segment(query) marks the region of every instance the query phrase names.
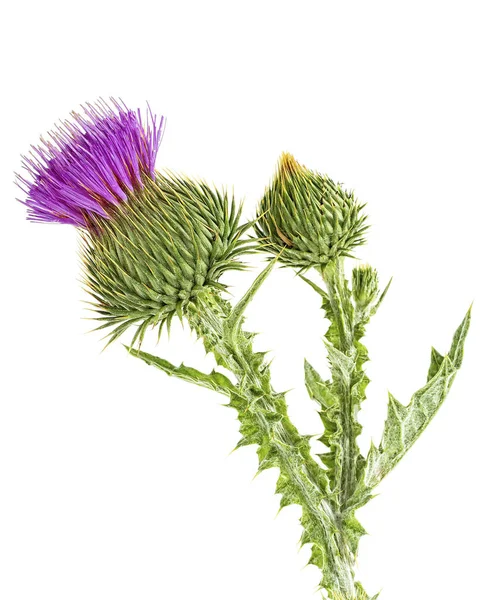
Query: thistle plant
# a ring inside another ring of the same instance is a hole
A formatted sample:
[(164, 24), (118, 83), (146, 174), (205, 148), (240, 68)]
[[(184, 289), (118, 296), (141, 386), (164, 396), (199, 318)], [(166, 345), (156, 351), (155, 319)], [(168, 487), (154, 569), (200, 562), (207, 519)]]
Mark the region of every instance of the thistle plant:
[[(84, 279), (100, 329), (107, 331), (107, 344), (132, 330), (128, 353), (169, 374), (228, 396), (230, 406), (237, 410), (241, 436), (237, 446), (255, 445), (261, 471), (275, 467), (278, 473), (276, 493), (280, 495), (280, 508), (293, 504), (301, 506), (302, 544), (311, 545), (311, 563), (321, 569), (320, 591), (330, 600), (370, 600), (354, 574), (359, 538), (365, 533), (354, 512), (372, 498), (375, 487), (395, 466), (427, 426), (444, 400), (462, 362), (463, 346), (470, 319), (469, 312), (455, 334), (449, 353), (445, 357), (433, 349), (427, 381), (406, 406), (389, 396), (388, 412), (380, 445), (372, 445), (366, 457), (360, 451), (357, 439), (362, 429), (357, 416), (369, 382), (363, 368), (368, 356), (362, 341), (366, 325), (378, 309), (388, 289), (380, 290), (377, 271), (368, 265), (355, 266), (349, 282), (344, 275), (344, 261), (365, 241), (366, 217), (355, 197), (329, 178), (299, 165), (291, 155), (283, 155), (273, 180), (260, 203), (252, 237), (246, 233), (252, 224), (241, 220), (241, 207), (229, 193), (182, 175), (155, 169), (156, 156), (162, 138), (164, 121), (148, 110), (146, 114), (128, 109), (123, 103), (98, 101), (58, 126), (22, 163), (28, 175), (18, 177), (30, 221), (69, 223), (80, 231)], [(301, 435), (289, 418), (285, 394), (273, 390), (264, 354), (253, 349), (254, 333), (243, 330), (246, 309), (263, 282), (277, 263), (294, 269), (319, 294), (329, 325), (325, 338), (331, 378), (326, 381), (305, 361), (306, 391), (317, 404), (324, 431), (319, 438), (327, 450), (317, 458), (311, 453), (310, 436)], [(177, 365), (140, 349), (148, 328), (157, 328), (159, 340), (164, 325), (169, 331), (173, 317), (186, 320), (221, 369), (205, 373), (185, 364)], [(244, 270), (247, 253), (265, 251), (272, 259), (242, 298), (232, 303), (222, 276), (227, 270)], [(317, 270), (325, 284), (322, 288), (306, 276), (309, 269)]]

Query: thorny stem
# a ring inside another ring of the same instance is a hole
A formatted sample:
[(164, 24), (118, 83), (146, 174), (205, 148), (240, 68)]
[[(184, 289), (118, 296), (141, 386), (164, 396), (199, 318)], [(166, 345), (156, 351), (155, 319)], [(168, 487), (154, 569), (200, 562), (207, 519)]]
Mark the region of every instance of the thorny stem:
[(339, 350), (346, 354), (352, 353), (353, 349), (353, 323), (351, 317), (346, 311), (346, 306), (347, 296), (344, 284), (344, 263), (342, 257), (335, 260), (324, 268), (321, 272), (327, 288), (333, 316), (339, 332), (340, 342), (338, 346)]
[[(345, 509), (356, 487), (357, 465), (360, 455), (357, 439), (358, 431), (354, 430), (358, 423), (357, 418), (358, 407), (353, 400), (352, 389), (360, 370), (357, 364), (356, 370), (343, 372), (332, 368), (332, 381), (341, 399), (342, 439), (343, 456), (340, 491), (340, 510)], [(351, 295), (345, 283), (343, 258), (339, 258), (322, 270), (322, 275), (326, 285), (331, 309), (329, 316), (337, 328), (339, 337), (330, 339), (333, 346), (347, 357), (353, 359), (356, 363), (357, 350), (355, 343), (355, 328), (357, 324), (357, 316), (351, 300)]]
[(334, 510), (329, 494), (329, 486), (326, 473), (312, 457), (308, 438), (300, 434), (288, 417), (284, 394), (275, 392), (271, 387), (269, 368), (263, 361), (263, 355), (253, 351), (251, 340), (253, 336), (240, 328), (231, 335), (227, 328), (227, 320), (230, 316), (230, 304), (214, 294), (211, 301), (200, 302), (195, 313), (189, 316), (191, 325), (203, 340), (207, 350), (213, 352), (219, 364), (231, 371), (237, 378), (237, 397), (232, 395), (230, 405), (237, 409), (243, 437), (239, 445), (258, 444), (259, 471), (272, 467), (279, 468), (280, 473), (276, 492), (283, 494), (281, 507), (294, 503), (303, 507), (301, 522), (304, 528), (302, 543), (311, 543), (313, 547), (311, 563), (316, 565), (323, 571), (320, 587), (338, 599), (347, 600), (361, 600), (354, 579), (353, 566), (354, 558), (343, 535), (343, 525), (340, 514)]

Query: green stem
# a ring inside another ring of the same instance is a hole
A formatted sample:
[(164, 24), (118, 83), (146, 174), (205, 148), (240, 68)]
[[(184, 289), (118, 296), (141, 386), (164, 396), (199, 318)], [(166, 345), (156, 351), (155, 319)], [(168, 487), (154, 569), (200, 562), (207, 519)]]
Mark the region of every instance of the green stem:
[[(326, 337), (326, 343), (331, 370), (331, 380), (324, 381), (310, 364), (306, 362), (306, 385), (311, 397), (316, 400), (320, 407), (319, 413), (325, 429), (320, 439), (330, 451), (319, 456), (327, 468), (332, 504), (336, 521), (340, 523), (339, 532), (343, 544), (348, 548), (353, 572), (360, 537), (366, 532), (357, 520), (350, 503), (357, 489), (358, 481), (363, 471), (365, 460), (359, 449), (357, 439), (361, 431), (361, 426), (358, 421), (358, 412), (365, 395), (365, 390), (368, 380), (363, 370), (363, 365), (367, 358), (366, 348), (361, 344), (365, 326), (369, 318), (369, 312), (357, 308), (345, 278), (342, 259), (337, 259), (325, 266), (321, 272), (327, 289), (327, 293), (308, 281), (323, 296), (323, 307), (330, 322)], [(361, 585), (355, 582), (356, 596), (359, 600), (369, 598)]]
[(259, 471), (273, 467), (279, 468), (279, 477), (276, 491), (282, 495), (280, 507), (298, 503), (302, 508), (301, 522), (303, 526), (302, 544), (312, 543), (312, 557), (310, 563), (319, 567), (322, 572), (321, 587), (337, 600), (360, 600), (359, 590), (354, 581), (353, 565), (354, 557), (342, 532), (343, 526), (339, 513), (333, 509), (326, 471), (320, 467), (311, 455), (308, 437), (301, 435), (289, 419), (284, 394), (275, 392), (271, 387), (269, 367), (263, 362), (263, 354), (253, 352), (251, 340), (253, 335), (243, 331), (242, 327), (227, 328), (227, 322), (231, 314), (231, 306), (218, 295), (213, 294), (197, 303), (195, 311), (189, 315), (190, 324), (204, 341), (206, 349), (214, 354), (218, 363), (233, 373), (237, 379), (237, 394), (232, 393), (230, 405), (237, 409), (241, 427), (242, 438), (238, 445), (258, 444)]
[(339, 350), (348, 355), (353, 353), (353, 323), (350, 297), (345, 287), (344, 264), (343, 259), (340, 258), (327, 265), (322, 271), (322, 275), (326, 285), (330, 302), (332, 314), (337, 328), (339, 338), (339, 342), (335, 345)]
[[(334, 261), (322, 270), (322, 275), (326, 284), (329, 302), (328, 316), (331, 321), (331, 326), (326, 335), (328, 342), (337, 352), (330, 352), (332, 388), (339, 400), (340, 416), (341, 472), (335, 475), (339, 483), (339, 508), (343, 513), (356, 488), (358, 473), (363, 459), (356, 439), (362, 430), (357, 417), (361, 402), (364, 398), (364, 388), (360, 391), (359, 383), (366, 379), (362, 367), (367, 355), (361, 358), (359, 350), (363, 348), (359, 342), (364, 329), (360, 329), (361, 317), (357, 312), (351, 299), (351, 294), (345, 281), (343, 259), (341, 258)], [(341, 353), (345, 360), (338, 356), (337, 353)]]

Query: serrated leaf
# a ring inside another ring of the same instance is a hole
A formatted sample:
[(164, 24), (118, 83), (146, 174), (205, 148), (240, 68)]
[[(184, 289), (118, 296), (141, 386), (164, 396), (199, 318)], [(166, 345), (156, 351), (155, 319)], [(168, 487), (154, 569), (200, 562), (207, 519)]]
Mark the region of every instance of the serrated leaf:
[(449, 352), (449, 356), (456, 370), (462, 366), (465, 340), (469, 330), (471, 318), (472, 305), (466, 314), (464, 319), (456, 331), (454, 335), (450, 351)]
[(363, 588), (360, 583), (357, 582), (355, 585), (357, 593), (356, 600), (377, 600), (380, 594), (380, 592), (378, 593), (374, 596), (369, 596), (365, 590)]
[(355, 516), (353, 511), (352, 511), (346, 515), (343, 520), (343, 531), (345, 535), (349, 545), (350, 549), (354, 556), (357, 556), (359, 540), (365, 535), (367, 534), (367, 532)]
[(328, 470), (331, 492), (336, 494), (340, 491), (343, 456), (342, 439), (341, 441), (342, 429), (342, 416), (339, 396), (334, 393), (329, 382), (323, 381), (320, 375), (307, 360), (304, 361), (305, 381), (306, 387), (310, 397), (319, 404), (320, 408), (319, 413), (324, 427), (324, 431), (319, 440), (329, 449), (328, 453), (320, 455), (322, 461)]
[(322, 298), (322, 306), (330, 323), (325, 339), (332, 378), (324, 383), (307, 362), (305, 372), (306, 383), (310, 396), (321, 405), (320, 416), (324, 426), (324, 431), (319, 440), (329, 448), (330, 452), (318, 456), (328, 470), (331, 491), (335, 494), (335, 501), (339, 510), (343, 511), (356, 488), (358, 476), (365, 460), (359, 449), (357, 438), (362, 431), (357, 415), (365, 396), (366, 387), (369, 381), (363, 370), (363, 365), (368, 359), (367, 349), (360, 341), (365, 332), (364, 328), (370, 316), (366, 311), (355, 310), (352, 293), (344, 276), (343, 261), (339, 260), (323, 266), (322, 273), (328, 291), (323, 290), (305, 277), (300, 275)]
[(470, 310), (455, 333), (449, 354), (443, 357), (433, 349), (427, 383), (413, 395), (409, 404), (404, 405), (397, 401), (393, 396), (389, 395), (388, 411), (379, 448), (372, 444), (367, 457), (366, 464), (354, 496), (354, 505), (358, 506), (365, 503), (369, 497), (373, 488), (396, 466), (426, 428), (441, 406), (447, 395), (457, 371), (462, 364), (464, 344), (470, 323)]
[(208, 374), (183, 364), (176, 366), (164, 359), (131, 347), (125, 346), (130, 354), (142, 360), (149, 365), (154, 366), (170, 375), (172, 375), (184, 380), (221, 393), (226, 395), (237, 394), (237, 387), (223, 374), (214, 370)]
[(330, 391), (328, 386), (311, 364), (305, 359), (304, 362), (305, 384), (311, 398), (318, 402), (322, 408), (329, 409), (336, 405), (339, 399)]
[(427, 380), (428, 381), (434, 377), (440, 368), (444, 358), (444, 356), (439, 353), (436, 349), (432, 347), (431, 351), (431, 355), (430, 366), (428, 371)]
[(376, 303), (370, 312), (371, 316), (375, 315), (386, 296), (389, 289), (392, 283), (393, 279), (392, 276), (384, 289), (380, 295)]
[(281, 495), (280, 509), (295, 503), (302, 508), (301, 523), (303, 527), (302, 543), (312, 545), (313, 561), (322, 571), (321, 587), (329, 593), (334, 590), (349, 596), (354, 589), (352, 561), (348, 545), (340, 539), (340, 518), (331, 504), (331, 497), (326, 473), (311, 456), (308, 436), (301, 435), (288, 418), (286, 401), (283, 394), (276, 393), (271, 389), (269, 371), (261, 364), (263, 356), (254, 352), (251, 342), (251, 336), (242, 332), (242, 318), (243, 308), (236, 312), (232, 324), (228, 319), (233, 309), (218, 297), (197, 297), (196, 306), (190, 312), (190, 323), (203, 340), (207, 350), (213, 352), (218, 363), (236, 376), (238, 382), (235, 387), (228, 379), (222, 380), (222, 374), (205, 374), (184, 365), (177, 367), (162, 359), (137, 350), (128, 350), (134, 355), (167, 373), (212, 389), (216, 389), (230, 396), (230, 406), (237, 409), (242, 438), (237, 446), (256, 444), (259, 462), (258, 473), (274, 467), (279, 469), (279, 478), (276, 492)]

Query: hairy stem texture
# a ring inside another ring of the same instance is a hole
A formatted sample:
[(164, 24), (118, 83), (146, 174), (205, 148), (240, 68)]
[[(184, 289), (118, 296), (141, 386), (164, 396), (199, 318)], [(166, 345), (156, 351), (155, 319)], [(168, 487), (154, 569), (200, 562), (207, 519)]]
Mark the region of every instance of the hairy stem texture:
[(274, 467), (280, 469), (276, 492), (281, 495), (280, 508), (296, 503), (302, 507), (301, 523), (303, 527), (302, 544), (312, 543), (311, 564), (318, 566), (322, 572), (321, 588), (344, 600), (353, 600), (358, 598), (352, 570), (352, 553), (345, 539), (341, 534), (342, 526), (334, 509), (325, 470), (320, 467), (311, 455), (309, 437), (300, 434), (288, 417), (285, 395), (274, 391), (271, 386), (269, 368), (262, 353), (253, 352), (252, 343), (253, 335), (242, 330), (242, 315), (235, 316), (227, 302), (215, 296), (211, 302), (201, 303), (194, 317), (190, 318), (191, 323), (203, 340), (207, 350), (213, 352), (218, 363), (233, 373), (237, 379), (236, 391), (230, 394), (230, 406), (237, 410), (242, 437), (237, 446), (258, 445), (259, 471)]
[(185, 365), (175, 366), (163, 359), (130, 347), (130, 353), (169, 374), (219, 392), (231, 398), (229, 405), (238, 411), (241, 437), (237, 446), (256, 445), (260, 471), (275, 467), (280, 471), (275, 492), (281, 495), (280, 508), (296, 503), (302, 508), (302, 544), (311, 544), (312, 555), (309, 563), (317, 566), (322, 572), (320, 588), (330, 600), (375, 600), (379, 595), (369, 597), (354, 575), (359, 540), (365, 532), (355, 516), (355, 510), (371, 499), (373, 487), (395, 466), (425, 428), (443, 401), (462, 362), (463, 346), (470, 320), (470, 312), (455, 333), (450, 353), (444, 357), (433, 349), (427, 384), (415, 393), (409, 405), (403, 406), (391, 397), (382, 440), (379, 447), (372, 446), (366, 459), (360, 452), (357, 441), (361, 428), (357, 416), (368, 382), (363, 367), (368, 358), (366, 349), (361, 342), (365, 326), (380, 304), (384, 292), (369, 306), (361, 307), (356, 302), (345, 278), (341, 261), (334, 261), (322, 270), (327, 292), (310, 283), (322, 296), (324, 309), (331, 324), (325, 336), (332, 379), (325, 381), (307, 361), (305, 367), (307, 389), (320, 408), (319, 413), (325, 429), (320, 439), (329, 450), (319, 457), (325, 468), (311, 455), (309, 437), (300, 434), (288, 417), (285, 394), (276, 392), (271, 386), (269, 365), (264, 361), (264, 354), (253, 350), (252, 342), (255, 334), (243, 331), (243, 315), (246, 307), (272, 268), (272, 264), (257, 279), (241, 301), (234, 308), (213, 289), (203, 290), (187, 308), (186, 316), (192, 328), (202, 340), (207, 351), (213, 353), (218, 364), (236, 377), (236, 384), (221, 372), (204, 373)]
[[(310, 395), (320, 406), (319, 414), (324, 425), (324, 432), (320, 439), (328, 447), (328, 452), (319, 456), (327, 468), (335, 519), (342, 524), (340, 534), (350, 549), (354, 561), (357, 555), (359, 540), (366, 532), (355, 517), (355, 510), (373, 498), (373, 489), (398, 463), (427, 426), (443, 402), (462, 363), (464, 343), (470, 325), (470, 310), (456, 331), (448, 355), (443, 356), (433, 349), (426, 385), (414, 394), (408, 405), (403, 405), (389, 395), (388, 412), (380, 446), (372, 444), (366, 459), (361, 453), (357, 441), (362, 428), (358, 420), (358, 414), (369, 380), (364, 372), (364, 364), (368, 359), (367, 350), (361, 341), (367, 324), (380, 305), (389, 286), (380, 295), (375, 286), (364, 290), (370, 292), (368, 302), (360, 302), (345, 280), (342, 257), (325, 266), (321, 271), (326, 287), (326, 292), (307, 280), (322, 297), (324, 309), (330, 325), (325, 337), (332, 379), (324, 381), (307, 361), (305, 367), (306, 385)], [(356, 583), (361, 597), (367, 597), (360, 584)]]
[(288, 417), (285, 395), (274, 391), (271, 385), (269, 365), (264, 362), (264, 354), (253, 351), (252, 342), (254, 334), (243, 331), (243, 311), (261, 282), (261, 275), (246, 296), (234, 308), (216, 292), (203, 293), (187, 311), (187, 317), (191, 326), (202, 340), (207, 351), (213, 353), (218, 364), (232, 373), (238, 382), (234, 384), (227, 376), (215, 371), (206, 374), (184, 365), (176, 366), (162, 359), (136, 349), (129, 348), (130, 353), (172, 375), (220, 392), (230, 397), (230, 406), (238, 411), (241, 437), (237, 446), (258, 445), (259, 472), (275, 467), (280, 471), (275, 492), (281, 495), (280, 508), (295, 504), (302, 508), (301, 522), (303, 529), (301, 544), (311, 544), (312, 555), (309, 563), (317, 566), (322, 572), (320, 587), (332, 600), (364, 600), (368, 598), (354, 580), (353, 569), (353, 553), (348, 541), (342, 532), (345, 526), (340, 520), (339, 511), (335, 509), (334, 496), (330, 489), (326, 470), (319, 465), (311, 454), (309, 436), (301, 435)]
[[(369, 381), (362, 368), (368, 357), (367, 352), (361, 341), (368, 318), (365, 312), (358, 310), (352, 302), (350, 290), (344, 276), (342, 259), (333, 261), (321, 271), (328, 291), (321, 291), (323, 298), (323, 306), (330, 323), (325, 339), (331, 371), (331, 380), (324, 381), (311, 365), (306, 361), (305, 366), (306, 385), (310, 395), (320, 406), (319, 414), (325, 429), (320, 439), (329, 451), (319, 456), (327, 468), (332, 504), (336, 519), (341, 525), (339, 534), (348, 548), (347, 564), (354, 578), (354, 567), (360, 538), (365, 532), (349, 505), (364, 465), (364, 459), (356, 442), (361, 429), (357, 416), (361, 403), (365, 398), (365, 389)], [(357, 598), (368, 598), (360, 583), (356, 582)]]

